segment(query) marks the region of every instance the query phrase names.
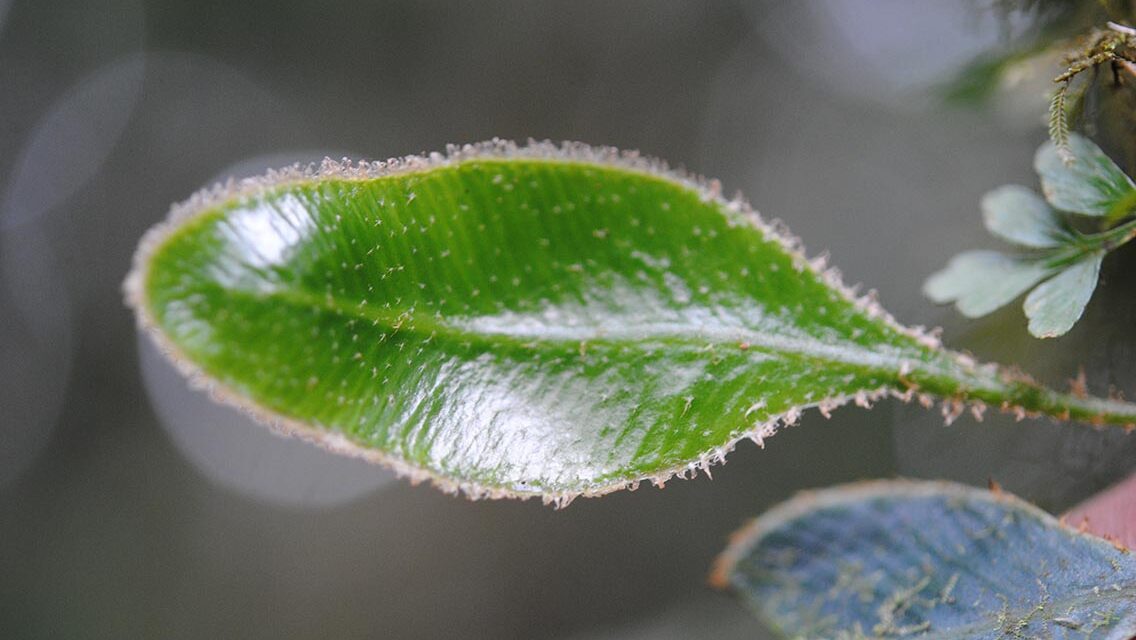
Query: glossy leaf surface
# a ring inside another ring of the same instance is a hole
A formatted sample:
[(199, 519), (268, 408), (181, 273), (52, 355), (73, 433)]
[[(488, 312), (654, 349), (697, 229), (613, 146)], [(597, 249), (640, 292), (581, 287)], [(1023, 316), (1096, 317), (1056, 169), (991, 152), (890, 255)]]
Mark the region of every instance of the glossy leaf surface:
[(1101, 539), (1073, 531), (1045, 513), (1011, 496), (947, 483), (892, 481), (845, 486), (801, 495), (768, 512), (740, 532), (720, 560), (713, 580), (738, 592), (764, 621), (788, 638), (918, 638), (981, 640), (1007, 638), (1127, 640), (1136, 634), (1136, 558)]
[(241, 406), (283, 431), (311, 439), (333, 450), (390, 464), (399, 471), (477, 496), (540, 496), (557, 502), (695, 471), (719, 459), (743, 436), (760, 441), (808, 406), (829, 409), (855, 398), (862, 403), (882, 394), (933, 394), (951, 399), (952, 412), (965, 401), (1123, 424), (1136, 418), (1132, 404), (1059, 395), (941, 349), (934, 340), (898, 325), (871, 301), (859, 300), (740, 202), (725, 202), (712, 186), (666, 170), (659, 163), (605, 149), (488, 143), (425, 158), (359, 165), (326, 164), (320, 170), (292, 170), (216, 189), (189, 200), (144, 239), (127, 285), (128, 299), (163, 348), (225, 401)]

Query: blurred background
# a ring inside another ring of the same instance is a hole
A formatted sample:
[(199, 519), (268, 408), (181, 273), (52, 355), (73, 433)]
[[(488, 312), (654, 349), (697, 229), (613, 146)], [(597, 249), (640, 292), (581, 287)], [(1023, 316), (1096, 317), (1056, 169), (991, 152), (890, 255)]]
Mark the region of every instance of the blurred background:
[(1060, 511), (1136, 469), (1136, 438), (1081, 427), (992, 416), (981, 424), (966, 416), (947, 429), (937, 413), (888, 401), (871, 411), (843, 407), (828, 421), (813, 412), (759, 449), (744, 442), (712, 476), (575, 502), (563, 512), (521, 502), (471, 502), (393, 478), (389, 472), (277, 437), (195, 392), (139, 336), (119, 290), (137, 240), (175, 202), (213, 181), (325, 156), (379, 159), (494, 137), (567, 139), (639, 149), (741, 190), (766, 217), (783, 219), (814, 253), (827, 250), (848, 280), (879, 289), (883, 304), (905, 323), (944, 326), (946, 343), (996, 361), (1013, 363), (1058, 386), (1084, 366), (1091, 390), (1136, 392), (1136, 258), (1131, 250), (1110, 257), (1085, 319), (1065, 338), (1043, 342), (1027, 337), (1019, 305), (972, 323), (921, 298), (921, 281), (960, 250), (997, 245), (982, 229), (977, 204), (983, 192), (1005, 183), (1036, 184), (1029, 161), (1044, 135), (1045, 79), (981, 108), (959, 108), (941, 100), (942, 86), (975, 55), (1033, 29), (1029, 15), (999, 14), (978, 0), (646, 1), (516, 2), (211, 0), (0, 0), (0, 638), (763, 638), (766, 633), (732, 597), (707, 588), (705, 574), (729, 533), (750, 517), (801, 489), (860, 479), (901, 475), (984, 484), (989, 478), (1052, 511)]

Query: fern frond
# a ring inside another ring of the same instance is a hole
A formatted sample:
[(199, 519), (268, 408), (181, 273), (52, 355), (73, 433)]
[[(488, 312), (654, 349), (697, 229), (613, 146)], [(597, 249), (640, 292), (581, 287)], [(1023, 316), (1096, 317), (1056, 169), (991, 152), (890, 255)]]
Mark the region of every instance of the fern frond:
[(1067, 100), (1070, 84), (1069, 80), (1060, 83), (1051, 100), (1049, 110), (1049, 135), (1055, 146), (1058, 154), (1066, 165), (1073, 163), (1073, 155), (1069, 146), (1069, 128), (1067, 108)]

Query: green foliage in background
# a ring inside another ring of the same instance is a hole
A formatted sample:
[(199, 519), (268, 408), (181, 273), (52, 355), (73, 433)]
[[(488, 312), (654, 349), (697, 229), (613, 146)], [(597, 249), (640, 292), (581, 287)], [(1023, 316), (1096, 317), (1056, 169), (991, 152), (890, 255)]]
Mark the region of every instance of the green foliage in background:
[[(1069, 134), (1065, 156), (1057, 142), (1046, 142), (1037, 152), (1034, 164), (1041, 181), (1044, 198), (1027, 188), (1016, 185), (1003, 186), (987, 194), (981, 202), (984, 223), (990, 233), (1018, 247), (1019, 251), (1013, 254), (991, 251), (970, 251), (957, 255), (948, 266), (926, 280), (924, 292), (937, 303), (954, 302), (963, 315), (973, 318), (984, 316), (1033, 288), (1023, 303), (1031, 334), (1040, 338), (1060, 336), (1070, 330), (1080, 317), (1097, 284), (1101, 262), (1106, 254), (1136, 237), (1136, 219), (1129, 220), (1136, 204), (1136, 184), (1090, 140), (1076, 134)], [(1097, 231), (1081, 231), (1076, 218), (1096, 218)]]

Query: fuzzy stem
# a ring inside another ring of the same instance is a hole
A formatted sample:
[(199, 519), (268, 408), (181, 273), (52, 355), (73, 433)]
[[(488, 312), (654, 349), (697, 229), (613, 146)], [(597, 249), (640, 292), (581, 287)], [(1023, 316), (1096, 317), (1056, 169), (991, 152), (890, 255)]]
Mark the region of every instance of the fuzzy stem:
[(968, 359), (947, 353), (955, 358), (948, 370), (930, 367), (922, 372), (916, 371), (906, 378), (915, 390), (938, 396), (961, 407), (979, 401), (985, 404), (1020, 416), (1046, 415), (1059, 420), (1070, 420), (1097, 426), (1108, 425), (1119, 426), (1129, 430), (1136, 429), (1136, 404), (1122, 400), (1089, 396), (1078, 390), (1071, 393), (1060, 392), (1041, 385), (1024, 375), (1005, 370), (992, 365), (973, 365)]

